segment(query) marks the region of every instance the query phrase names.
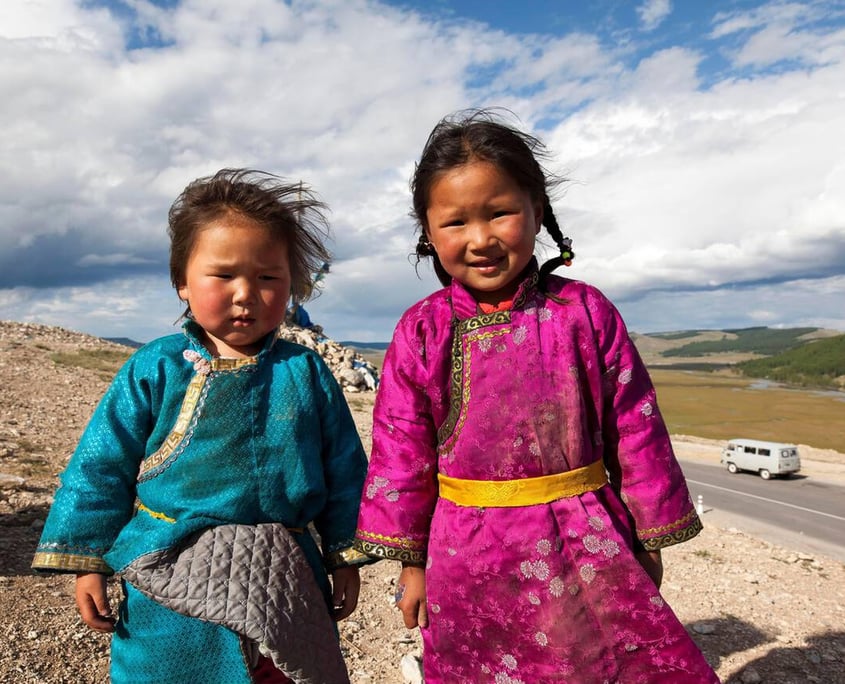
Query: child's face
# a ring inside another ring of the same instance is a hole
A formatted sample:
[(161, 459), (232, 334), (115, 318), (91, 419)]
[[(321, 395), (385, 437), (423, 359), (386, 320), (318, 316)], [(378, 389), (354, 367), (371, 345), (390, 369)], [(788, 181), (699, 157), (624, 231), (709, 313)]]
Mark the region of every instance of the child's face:
[(444, 172), (431, 186), (427, 211), (427, 234), (445, 271), (466, 286), (479, 302), (497, 304), (512, 297), (518, 285), (517, 278), (533, 256), (535, 241), (542, 219), (542, 207), (496, 165), (482, 161), (474, 161)]
[(185, 282), (178, 290), (179, 297), (189, 304), (193, 318), (205, 330), (209, 351), (216, 356), (237, 357), (251, 356), (260, 351), (263, 337), (282, 323), (290, 295), (291, 276), (287, 245), (274, 238), (267, 229), (251, 220), (236, 214), (229, 214), (209, 224), (198, 232), (186, 267)]

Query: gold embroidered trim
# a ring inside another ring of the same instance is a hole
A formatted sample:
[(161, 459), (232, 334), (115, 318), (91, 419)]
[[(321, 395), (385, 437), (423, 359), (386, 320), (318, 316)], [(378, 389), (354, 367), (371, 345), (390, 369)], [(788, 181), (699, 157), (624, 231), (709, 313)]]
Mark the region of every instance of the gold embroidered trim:
[(372, 560), (367, 554), (353, 547), (348, 548), (332, 552), (326, 555), (325, 560), (325, 565), (328, 571), (331, 571), (338, 568), (366, 563)]
[(37, 570), (50, 570), (68, 572), (93, 572), (112, 575), (113, 571), (101, 558), (76, 554), (49, 552), (36, 552), (31, 567)]
[(674, 522), (667, 525), (652, 528), (640, 529), (639, 533), (646, 536), (653, 535), (687, 525), (687, 523), (698, 515), (693, 507), (686, 515)]
[[(477, 340), (510, 333), (510, 328), (472, 335), (465, 334), (485, 327), (510, 324), (510, 311), (499, 311), (488, 314), (482, 314), (456, 323), (453, 333), (452, 354), (452, 366), (450, 376), (450, 407), (446, 419), (437, 432), (438, 442), (442, 447), (453, 435), (456, 439), (465, 419), (465, 407), (469, 405), (470, 395), (471, 358), (469, 345)], [(463, 342), (466, 341), (466, 349)]]
[[(190, 426), (208, 376), (198, 372), (192, 378), (187, 388), (180, 411), (174, 426), (160, 447), (152, 454), (142, 462), (139, 471), (138, 478), (139, 482), (143, 475), (165, 462), (173, 453), (182, 441)], [(234, 362), (242, 359), (229, 359)]]
[(175, 523), (176, 519), (159, 512), (153, 511), (143, 504), (138, 504), (138, 510), (146, 513), (152, 517), (163, 521), (171, 523)]
[(211, 361), (211, 368), (212, 372), (219, 371), (230, 371), (239, 370), (247, 366), (257, 365), (257, 357), (253, 356), (252, 357), (238, 358), (213, 358)]
[(461, 479), (438, 474), (440, 496), (461, 506), (486, 508), (497, 507), (520, 507), (547, 503), (564, 498), (568, 498), (599, 489), (607, 483), (607, 477), (603, 461), (599, 460), (590, 465), (565, 472), (545, 476), (497, 481)]
[(696, 516), (695, 520), (687, 527), (681, 530), (645, 540), (640, 540), (645, 550), (652, 551), (657, 550), (690, 540), (702, 531), (703, 527), (700, 519)]
[(356, 539), (354, 543), (354, 547), (368, 556), (418, 564), (424, 564), (426, 560), (424, 551), (418, 551), (405, 548), (398, 548), (360, 539)]

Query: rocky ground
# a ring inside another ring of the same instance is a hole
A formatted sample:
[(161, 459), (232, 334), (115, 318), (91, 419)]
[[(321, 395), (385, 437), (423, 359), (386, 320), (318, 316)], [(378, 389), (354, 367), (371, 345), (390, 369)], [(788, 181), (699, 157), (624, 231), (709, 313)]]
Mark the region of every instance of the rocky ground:
[[(90, 632), (78, 619), (74, 608), (71, 577), (33, 576), (28, 567), (56, 484), (56, 478), (107, 383), (107, 373), (54, 361), (57, 354), (83, 349), (124, 351), (97, 339), (55, 328), (0, 322), (0, 683), (82, 684), (107, 681), (109, 637)], [(697, 539), (664, 551), (666, 571), (663, 592), (724, 682), (797, 684), (845, 682), (845, 563), (758, 539), (705, 514), (705, 530)], [(405, 629), (391, 603), (397, 566), (384, 562), (364, 568), (360, 609), (341, 626), (342, 642), (353, 684), (403, 684), (401, 665), (403, 656), (420, 654), (418, 635)], [(845, 455), (803, 448), (805, 471), (810, 477), (821, 475), (845, 482)], [(681, 457), (718, 461), (718, 444), (677, 435), (675, 445)], [(365, 443), (370, 443), (372, 393), (356, 393), (348, 397)]]

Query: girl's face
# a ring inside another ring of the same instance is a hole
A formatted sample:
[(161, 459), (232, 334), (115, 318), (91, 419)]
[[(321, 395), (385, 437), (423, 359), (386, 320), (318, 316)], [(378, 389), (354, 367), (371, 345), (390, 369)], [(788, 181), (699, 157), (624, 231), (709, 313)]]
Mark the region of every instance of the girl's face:
[(473, 161), (444, 172), (431, 186), (426, 214), (427, 222), (426, 232), (446, 273), (465, 285), (479, 302), (497, 304), (512, 298), (518, 286), (518, 277), (533, 256), (535, 241), (542, 219), (542, 206), (535, 201), (496, 165), (483, 161)]
[(290, 296), (291, 274), (286, 244), (273, 237), (269, 230), (252, 220), (236, 214), (229, 214), (210, 223), (198, 232), (186, 266), (184, 284), (178, 288), (179, 297), (189, 304), (193, 319), (205, 330), (207, 347), (214, 356), (235, 357), (252, 356), (260, 351), (263, 338), (283, 321)]

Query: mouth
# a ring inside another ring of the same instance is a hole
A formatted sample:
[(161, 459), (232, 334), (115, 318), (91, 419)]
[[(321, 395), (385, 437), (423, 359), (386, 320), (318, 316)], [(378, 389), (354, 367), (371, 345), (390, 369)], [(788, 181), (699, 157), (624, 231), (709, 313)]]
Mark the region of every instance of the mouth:
[(501, 257), (481, 259), (469, 263), (469, 267), (483, 274), (497, 271), (505, 260), (505, 256), (499, 256)]
[(231, 319), (233, 327), (247, 327), (255, 323), (255, 319), (247, 316), (239, 316)]

